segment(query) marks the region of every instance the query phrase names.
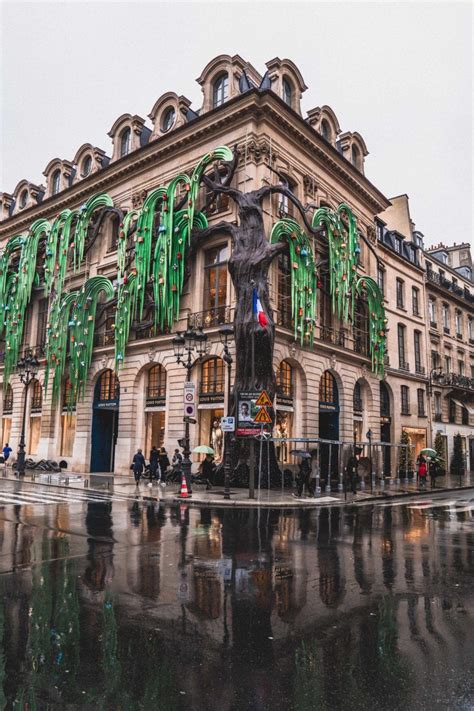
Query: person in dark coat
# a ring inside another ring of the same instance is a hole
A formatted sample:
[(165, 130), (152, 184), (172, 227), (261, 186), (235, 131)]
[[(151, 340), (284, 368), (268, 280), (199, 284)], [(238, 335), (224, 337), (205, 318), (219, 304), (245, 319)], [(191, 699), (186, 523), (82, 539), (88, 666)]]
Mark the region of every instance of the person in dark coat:
[(309, 490), (309, 476), (311, 472), (311, 468), (310, 459), (306, 457), (302, 457), (299, 467), (298, 484), (298, 488), (296, 496), (301, 497), (303, 492), (304, 486), (308, 492)]
[(206, 490), (212, 489), (213, 480), (216, 468), (213, 456), (208, 453), (205, 458), (201, 463), (199, 467), (199, 478), (206, 483)]
[(165, 447), (161, 447), (159, 454), (159, 465), (161, 472), (161, 478), (166, 481), (167, 471), (170, 465), (170, 461)]
[(151, 479), (161, 479), (160, 475), (158, 471), (159, 469), (159, 452), (156, 446), (152, 446), (150, 453), (149, 459), (150, 463), (150, 471)]
[(138, 449), (132, 460), (133, 470), (137, 487), (138, 485), (145, 466), (145, 459), (141, 449)]
[(349, 481), (352, 493), (355, 494), (357, 493), (357, 483), (358, 477), (357, 470), (359, 463), (360, 456), (362, 451), (361, 448), (355, 447), (353, 453), (349, 459), (347, 465), (347, 474)]

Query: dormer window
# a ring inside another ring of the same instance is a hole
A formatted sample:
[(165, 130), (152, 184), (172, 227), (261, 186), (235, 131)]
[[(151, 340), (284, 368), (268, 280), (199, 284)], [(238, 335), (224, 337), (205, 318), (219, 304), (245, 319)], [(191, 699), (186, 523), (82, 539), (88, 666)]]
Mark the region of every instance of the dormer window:
[(292, 86), (288, 80), (285, 77), (282, 82), (282, 96), (283, 100), (288, 106), (292, 107), (292, 101), (293, 93)]
[(92, 158), (90, 155), (86, 155), (82, 162), (81, 174), (83, 178), (89, 175), (92, 169)]
[(131, 133), (130, 128), (126, 127), (122, 132), (120, 138), (120, 157), (124, 157), (129, 153), (130, 149), (130, 143)]
[(53, 173), (52, 180), (52, 195), (55, 195), (59, 193), (60, 189), (61, 172), (59, 168)]
[(161, 122), (161, 129), (163, 133), (168, 132), (173, 126), (175, 122), (176, 116), (176, 112), (174, 107), (170, 106), (164, 111), (163, 116)]
[(28, 192), (26, 189), (21, 192), (19, 199), (19, 205), (20, 209), (24, 209), (26, 206), (28, 198)]
[(331, 129), (327, 120), (323, 119), (321, 123), (321, 134), (322, 136), (326, 141), (331, 142)]
[(228, 99), (229, 83), (228, 73), (222, 73), (215, 81), (213, 87), (213, 108), (220, 106)]
[(361, 156), (359, 148), (355, 145), (353, 144), (351, 148), (351, 161), (354, 166), (355, 167), (359, 170), (360, 170), (361, 162)]

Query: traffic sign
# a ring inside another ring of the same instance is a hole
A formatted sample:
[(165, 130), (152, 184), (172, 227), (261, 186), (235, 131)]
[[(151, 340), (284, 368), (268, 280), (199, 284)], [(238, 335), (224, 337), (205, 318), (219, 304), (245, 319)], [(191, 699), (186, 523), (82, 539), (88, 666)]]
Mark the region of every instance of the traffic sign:
[(272, 406), (272, 402), (267, 392), (266, 391), (262, 391), (255, 403), (256, 407), (270, 407)]
[(194, 418), (196, 415), (196, 405), (193, 403), (189, 404), (185, 404), (184, 407), (184, 416), (188, 418)]
[(222, 417), (221, 420), (221, 430), (224, 432), (234, 432), (235, 430), (235, 418), (233, 417)]
[(195, 384), (191, 382), (185, 382), (184, 386), (184, 390), (183, 394), (184, 404), (190, 404), (195, 403)]
[(255, 417), (254, 420), (255, 423), (264, 424), (269, 424), (273, 421), (272, 420), (270, 416), (266, 407), (261, 407), (259, 411)]

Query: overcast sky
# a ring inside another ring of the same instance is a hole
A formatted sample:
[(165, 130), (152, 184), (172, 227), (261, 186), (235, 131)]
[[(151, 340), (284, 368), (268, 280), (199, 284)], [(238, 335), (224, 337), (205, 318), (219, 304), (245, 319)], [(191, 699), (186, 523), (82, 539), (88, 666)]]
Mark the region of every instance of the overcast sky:
[(303, 96), (302, 111), (328, 103), (335, 111), (342, 130), (359, 131), (367, 143), (366, 175), (387, 197), (408, 193), (412, 217), (428, 243), (472, 240), (472, 6), (470, 2), (376, 2), (372, 3), (224, 2), (79, 2), (64, 0), (57, 3), (1, 1), (1, 122), (0, 191), (12, 192), (20, 179), (25, 178), (36, 184), (44, 182), (43, 171), (51, 158), (72, 159), (78, 147), (87, 141), (110, 152), (111, 144), (107, 133), (118, 116), (126, 111), (146, 117), (158, 96), (170, 89), (186, 96), (199, 108), (202, 93), (195, 79), (210, 59), (219, 53), (239, 54), (263, 73), (266, 61), (276, 56), (292, 59), (300, 69), (309, 88)]

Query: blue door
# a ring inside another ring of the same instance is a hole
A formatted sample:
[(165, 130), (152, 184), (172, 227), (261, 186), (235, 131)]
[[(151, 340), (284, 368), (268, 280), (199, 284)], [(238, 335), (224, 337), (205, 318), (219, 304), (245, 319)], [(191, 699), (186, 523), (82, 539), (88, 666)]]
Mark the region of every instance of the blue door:
[(119, 401), (120, 391), (119, 382), (112, 370), (106, 370), (100, 377), (95, 386), (93, 406), (91, 446), (91, 457), (90, 472), (114, 472), (114, 465), (115, 447), (118, 434)]

